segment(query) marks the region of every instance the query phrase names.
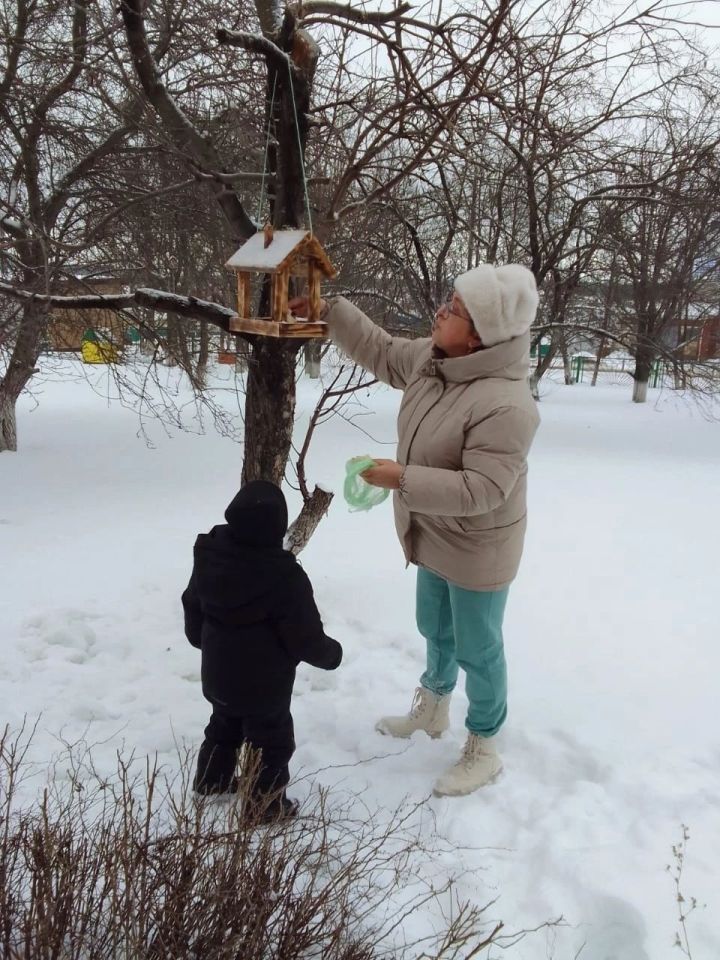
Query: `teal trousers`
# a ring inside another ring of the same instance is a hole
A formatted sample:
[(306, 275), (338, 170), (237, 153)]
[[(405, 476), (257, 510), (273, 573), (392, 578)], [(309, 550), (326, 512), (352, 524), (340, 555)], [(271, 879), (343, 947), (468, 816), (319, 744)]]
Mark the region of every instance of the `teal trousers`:
[(496, 733), (505, 721), (507, 710), (507, 684), (502, 625), (509, 588), (493, 591), (476, 591), (462, 588), (419, 566), (417, 577), (416, 610), (417, 626), (427, 645), (427, 667), (420, 680), (421, 685), (438, 695), (448, 695), (455, 687), (460, 667), (466, 674), (465, 688), (469, 703), (465, 727), (471, 732), (488, 738)]

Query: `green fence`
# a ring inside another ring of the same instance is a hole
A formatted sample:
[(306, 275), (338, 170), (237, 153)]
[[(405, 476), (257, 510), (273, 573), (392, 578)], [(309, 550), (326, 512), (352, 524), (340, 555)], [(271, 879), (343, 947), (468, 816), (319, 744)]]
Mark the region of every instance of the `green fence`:
[[(583, 382), (586, 369), (586, 367), (593, 368), (596, 361), (594, 358), (589, 358), (581, 356), (575, 356), (571, 362), (571, 370), (574, 382), (579, 383)], [(666, 366), (663, 361), (658, 359), (654, 363), (652, 367), (649, 379), (649, 387), (656, 388), (661, 384), (666, 373)], [(602, 361), (599, 369), (603, 370)]]

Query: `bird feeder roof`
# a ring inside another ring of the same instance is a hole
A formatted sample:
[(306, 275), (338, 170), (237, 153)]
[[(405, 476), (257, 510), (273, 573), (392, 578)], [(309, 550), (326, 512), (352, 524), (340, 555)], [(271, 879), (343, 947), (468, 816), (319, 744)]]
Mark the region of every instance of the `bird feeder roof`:
[(290, 264), (294, 258), (306, 257), (313, 260), (324, 275), (331, 279), (337, 273), (319, 241), (308, 230), (289, 229), (287, 230), (275, 230), (270, 244), (265, 248), (265, 236), (262, 230), (255, 234), (244, 243), (226, 263), (227, 268), (239, 271), (253, 271), (267, 273), (277, 273)]

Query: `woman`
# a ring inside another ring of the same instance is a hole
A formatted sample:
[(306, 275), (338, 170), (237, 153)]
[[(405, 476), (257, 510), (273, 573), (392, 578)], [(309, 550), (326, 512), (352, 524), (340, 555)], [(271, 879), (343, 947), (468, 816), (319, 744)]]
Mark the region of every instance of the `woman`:
[[(408, 737), (418, 729), (438, 738), (449, 726), (449, 700), (461, 667), (466, 675), (468, 737), (459, 760), (434, 784), (435, 795), (467, 795), (495, 778), (502, 767), (493, 739), (506, 718), (506, 674), (502, 626), (509, 586), (517, 572), (525, 536), (527, 454), (540, 419), (528, 387), (529, 333), (539, 299), (532, 272), (517, 264), (501, 266), (481, 265), (456, 278), (452, 299), (437, 310), (431, 339), (411, 340), (391, 337), (342, 297), (322, 307), (332, 340), (357, 362), (387, 384), (404, 391), (398, 418), (397, 461), (381, 460), (362, 476), (371, 484), (393, 490), (396, 529), (407, 560), (417, 566), (417, 625), (427, 644), (427, 664), (408, 715), (382, 717), (376, 729), (393, 737)], [(307, 302), (298, 297), (289, 306), (302, 316)]]

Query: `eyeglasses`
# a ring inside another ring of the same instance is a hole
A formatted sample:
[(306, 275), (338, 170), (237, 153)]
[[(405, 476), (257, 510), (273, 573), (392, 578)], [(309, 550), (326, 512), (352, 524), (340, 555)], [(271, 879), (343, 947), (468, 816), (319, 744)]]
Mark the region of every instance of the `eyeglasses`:
[(468, 315), (458, 312), (452, 308), (453, 302), (453, 298), (450, 299), (440, 304), (437, 311), (442, 311), (450, 315), (452, 315), (462, 319), (472, 324), (472, 320)]

